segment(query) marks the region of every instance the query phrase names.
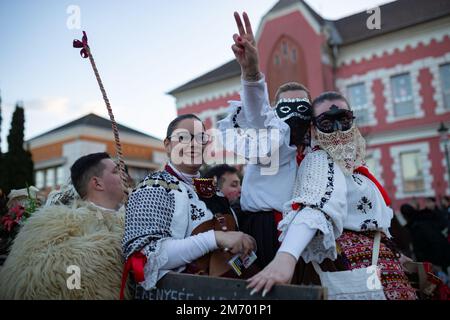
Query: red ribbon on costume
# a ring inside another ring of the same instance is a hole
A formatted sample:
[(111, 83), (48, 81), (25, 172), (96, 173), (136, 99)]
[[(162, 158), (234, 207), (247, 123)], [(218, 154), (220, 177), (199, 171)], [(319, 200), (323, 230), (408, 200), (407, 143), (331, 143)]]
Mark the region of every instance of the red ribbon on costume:
[(367, 167), (360, 166), (353, 172), (359, 173), (363, 175), (372, 181), (377, 187), (382, 195), (383, 198), (387, 206), (389, 206), (391, 205), (391, 201), (386, 190), (384, 188), (379, 182), (369, 171)]
[(278, 230), (278, 225), (282, 219), (283, 217), (282, 213), (278, 211), (274, 210), (273, 209), (274, 218), (277, 229), (278, 238), (279, 237), (281, 233), (282, 232)]
[(73, 47), (76, 48), (82, 48), (81, 52), (80, 50), (80, 55), (84, 58), (88, 58), (89, 54), (88, 53), (88, 47), (89, 49), (88, 43), (88, 39), (85, 31), (83, 31), (83, 36), (81, 41), (76, 39), (74, 40), (73, 41)]
[(299, 166), (305, 157), (305, 156), (302, 152), (298, 152), (298, 150), (296, 156), (297, 165)]
[(166, 164), (164, 170), (168, 172), (170, 174), (178, 179), (178, 180), (183, 181), (184, 181), (172, 168), (169, 164)]
[(133, 270), (135, 281), (139, 283), (145, 280), (144, 272), (144, 268), (147, 261), (146, 256), (140, 252), (135, 252), (128, 258), (125, 264), (124, 269), (122, 276), (122, 280), (120, 292), (120, 300), (124, 300), (124, 291), (129, 272)]

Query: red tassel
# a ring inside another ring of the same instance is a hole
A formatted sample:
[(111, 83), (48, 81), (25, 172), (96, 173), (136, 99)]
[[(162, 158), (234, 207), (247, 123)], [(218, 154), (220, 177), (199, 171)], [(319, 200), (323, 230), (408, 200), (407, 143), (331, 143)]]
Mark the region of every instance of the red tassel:
[(140, 252), (135, 252), (128, 258), (125, 264), (124, 269), (122, 276), (122, 279), (120, 293), (120, 300), (124, 300), (124, 291), (128, 276), (129, 272), (133, 270), (135, 281), (139, 283), (145, 280), (144, 272), (144, 268), (147, 261), (146, 256)]
[(85, 31), (83, 31), (83, 36), (81, 41), (76, 39), (74, 40), (73, 41), (73, 47), (76, 48), (82, 48), (82, 50), (80, 50), (80, 54), (83, 58), (87, 58), (89, 57), (88, 50), (89, 46), (88, 45), (88, 39)]

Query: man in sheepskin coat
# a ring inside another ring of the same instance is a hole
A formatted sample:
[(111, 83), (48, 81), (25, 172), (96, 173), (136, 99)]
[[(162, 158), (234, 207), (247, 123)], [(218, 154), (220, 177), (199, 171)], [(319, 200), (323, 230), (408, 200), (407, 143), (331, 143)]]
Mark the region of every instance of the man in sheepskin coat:
[(82, 157), (75, 162), (71, 169), (72, 182), (81, 199), (76, 200), (67, 205), (53, 204), (41, 208), (26, 221), (15, 240), (8, 257), (0, 271), (0, 299), (118, 299), (120, 290), (123, 263), (121, 251), (121, 243), (124, 227), (124, 211), (121, 207), (124, 196), (123, 189), (118, 168), (107, 153), (96, 153)]

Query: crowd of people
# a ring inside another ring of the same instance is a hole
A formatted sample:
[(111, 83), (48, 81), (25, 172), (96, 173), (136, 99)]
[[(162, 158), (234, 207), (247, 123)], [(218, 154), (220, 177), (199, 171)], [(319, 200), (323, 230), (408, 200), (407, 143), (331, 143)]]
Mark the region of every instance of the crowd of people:
[(418, 261), (429, 261), (439, 270), (442, 275), (446, 274), (448, 277), (448, 269), (450, 266), (450, 237), (448, 232), (450, 224), (450, 205), (448, 196), (443, 196), (439, 204), (434, 197), (425, 198), (422, 205), (414, 198), (411, 203), (403, 204), (400, 209), (401, 214), (406, 219), (407, 238), (403, 245), (410, 252), (412, 257)]
[[(389, 195), (365, 165), (365, 142), (354, 121), (353, 111), (345, 96), (337, 92), (325, 92), (312, 99), (309, 90), (302, 84), (292, 82), (279, 86), (274, 103), (270, 103), (264, 75), (259, 69), (258, 52), (248, 16), (234, 13), (239, 33), (234, 35), (232, 49), (242, 70), (241, 101), (232, 101), (229, 115), (218, 123), (219, 130), (228, 138), (231, 129), (233, 141), (242, 141), (244, 145), (260, 147), (258, 139), (248, 134), (249, 130), (277, 131), (276, 137), (261, 153), (253, 154), (248, 147), (238, 151), (248, 160), (270, 159), (277, 152), (277, 169), (269, 175), (261, 173), (271, 165), (263, 161), (251, 161), (246, 165), (241, 184), (240, 171), (227, 164), (215, 166), (201, 173), (204, 162), (204, 152), (211, 140), (203, 122), (194, 114), (179, 115), (168, 126), (164, 144), (169, 160), (162, 170), (148, 174), (143, 180), (128, 190), (121, 179), (118, 166), (105, 152), (82, 156), (71, 167), (71, 182), (73, 186), (52, 193), (47, 201), (22, 227), (0, 272), (0, 299), (115, 299), (121, 297), (146, 298), (136, 293), (154, 289), (159, 281), (170, 272), (245, 279), (251, 294), (270, 295), (274, 284), (320, 285), (327, 288), (329, 299), (417, 300), (420, 295), (409, 279), (406, 265), (414, 260), (431, 262), (446, 274), (449, 263), (448, 222), (448, 198), (443, 199), (444, 210), (437, 210), (435, 199), (428, 199), (425, 208), (404, 204), (400, 210), (407, 223), (403, 228), (393, 228), (394, 216)], [(248, 262), (238, 273), (232, 263), (237, 257)], [(411, 238), (402, 242), (402, 232)]]

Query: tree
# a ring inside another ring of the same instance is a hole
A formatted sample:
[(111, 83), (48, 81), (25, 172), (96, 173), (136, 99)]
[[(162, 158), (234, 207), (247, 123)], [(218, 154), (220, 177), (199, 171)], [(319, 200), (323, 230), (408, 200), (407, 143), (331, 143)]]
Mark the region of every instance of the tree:
[(1, 143), (2, 139), (1, 135), (2, 123), (2, 105), (1, 90), (0, 92), (0, 164), (1, 164), (2, 148)]
[[(3, 159), (3, 155), (1, 145), (1, 139), (2, 119), (2, 105), (1, 92), (0, 95), (0, 202), (3, 194), (3, 189), (5, 177), (5, 167)], [(0, 215), (2, 214), (3, 209), (0, 203)]]
[(7, 138), (8, 146), (8, 152), (4, 154), (3, 161), (4, 167), (7, 171), (4, 173), (5, 179), (5, 185), (2, 189), (7, 193), (9, 193), (11, 189), (19, 189), (34, 184), (33, 169), (34, 166), (30, 152), (24, 149), (24, 123), (25, 123), (23, 106), (17, 102), (12, 118), (10, 131)]

